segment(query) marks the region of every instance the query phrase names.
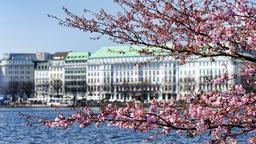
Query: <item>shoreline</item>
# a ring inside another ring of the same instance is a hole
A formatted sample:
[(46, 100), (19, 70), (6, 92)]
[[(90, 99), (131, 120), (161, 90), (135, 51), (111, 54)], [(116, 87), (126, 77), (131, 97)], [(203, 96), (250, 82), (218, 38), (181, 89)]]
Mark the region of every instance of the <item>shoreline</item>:
[[(117, 106), (118, 107), (123, 107), (127, 104), (124, 102), (119, 102), (115, 101), (117, 102), (95, 102), (81, 103), (74, 105), (53, 105), (37, 104), (8, 104), (10, 105), (6, 104), (0, 105), (0, 109), (3, 108), (76, 108), (87, 107), (94, 108), (94, 107), (98, 108), (106, 106), (109, 104), (112, 104)], [(175, 106), (181, 108), (187, 105), (187, 103), (176, 103)], [(150, 106), (150, 103), (139, 103), (139, 105), (143, 105), (146, 109), (147, 108)]]
[[(121, 103), (117, 102), (119, 103), (113, 102), (115, 103), (110, 102), (108, 103), (106, 102), (104, 103), (92, 103), (80, 105), (51, 105), (53, 106), (45, 105), (0, 105), (0, 109), (3, 108), (75, 108), (84, 107), (86, 106), (91, 108), (95, 107), (99, 107), (97, 108), (102, 107), (108, 105), (108, 104), (111, 103), (117, 106), (117, 107), (121, 107), (125, 106), (125, 103)], [(145, 104), (142, 105), (147, 106), (149, 105), (145, 103)]]
[(51, 108), (51, 106), (43, 105), (0, 105), (0, 109), (3, 108)]

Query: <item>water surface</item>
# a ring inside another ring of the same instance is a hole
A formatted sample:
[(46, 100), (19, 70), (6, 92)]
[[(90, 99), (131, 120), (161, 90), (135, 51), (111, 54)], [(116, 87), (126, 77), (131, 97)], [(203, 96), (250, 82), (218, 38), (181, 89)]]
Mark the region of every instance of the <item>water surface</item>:
[[(70, 128), (66, 129), (50, 129), (40, 125), (36, 125), (32, 127), (26, 126), (24, 120), (19, 117), (18, 113), (20, 112), (29, 114), (36, 115), (47, 118), (54, 118), (58, 113), (51, 108), (0, 108), (0, 144), (54, 144), (117, 144), (137, 144), (144, 143), (142, 139), (149, 137), (149, 134), (144, 134), (135, 132), (132, 130), (122, 129), (115, 127), (111, 127), (104, 125), (97, 129), (92, 125), (85, 129), (81, 129), (76, 125)], [(177, 144), (198, 143), (202, 143), (209, 139), (207, 135), (199, 137), (193, 138), (188, 138), (185, 136), (177, 135), (174, 131), (168, 135), (163, 137), (159, 137), (149, 143), (170, 144)], [(239, 137), (239, 143), (246, 143), (247, 135)], [(69, 113), (72, 111), (68, 108), (63, 109), (58, 110), (65, 113)]]

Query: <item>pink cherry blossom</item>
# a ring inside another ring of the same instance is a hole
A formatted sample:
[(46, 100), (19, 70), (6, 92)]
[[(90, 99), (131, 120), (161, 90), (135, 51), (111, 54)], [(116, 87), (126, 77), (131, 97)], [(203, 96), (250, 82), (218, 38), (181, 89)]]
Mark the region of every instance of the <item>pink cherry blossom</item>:
[[(167, 134), (174, 130), (178, 133), (185, 133), (190, 136), (197, 136), (210, 133), (213, 139), (208, 143), (237, 143), (233, 139), (237, 136), (251, 132), (255, 133), (256, 115), (256, 99), (255, 88), (256, 60), (255, 56), (256, 44), (256, 25), (255, 21), (256, 17), (256, 8), (254, 4), (247, 0), (237, 0), (233, 1), (219, 0), (201, 0), (197, 1), (189, 0), (119, 0), (114, 3), (122, 8), (116, 15), (110, 14), (103, 10), (97, 13), (87, 10), (85, 14), (90, 16), (79, 16), (74, 14), (65, 8), (63, 9), (68, 19), (62, 19), (55, 16), (49, 16), (56, 19), (61, 25), (81, 30), (85, 32), (97, 33), (108, 37), (118, 44), (128, 44), (134, 46), (141, 46), (140, 54), (161, 57), (171, 56), (181, 63), (186, 63), (191, 56), (196, 56), (199, 58), (213, 58), (219, 56), (227, 57), (238, 63), (237, 66), (241, 66), (241, 73), (236, 75), (229, 75), (228, 71), (218, 77), (206, 82), (218, 85), (227, 84), (232, 80), (237, 81), (241, 80), (242, 84), (228, 85), (228, 90), (224, 91), (215, 90), (208, 92), (202, 91), (187, 97), (193, 99), (190, 103), (186, 103), (181, 106), (176, 103), (161, 102), (153, 100), (150, 106), (145, 108), (141, 104), (127, 103), (124, 107), (120, 107), (110, 104), (101, 109), (99, 113), (94, 113), (88, 106), (70, 117), (59, 116), (54, 120), (44, 120), (39, 122), (49, 127), (66, 127), (70, 126), (74, 123), (79, 123), (82, 129), (93, 123), (97, 128), (102, 123), (123, 128), (133, 129), (139, 132), (147, 132), (162, 128), (162, 132), (158, 135)], [(154, 53), (150, 53), (151, 48), (161, 48), (164, 52)], [(250, 138), (247, 142), (255, 143), (255, 138)], [(157, 134), (150, 136), (150, 138), (156, 138)], [(22, 114), (28, 120), (29, 115)], [(222, 65), (226, 67), (229, 65)]]

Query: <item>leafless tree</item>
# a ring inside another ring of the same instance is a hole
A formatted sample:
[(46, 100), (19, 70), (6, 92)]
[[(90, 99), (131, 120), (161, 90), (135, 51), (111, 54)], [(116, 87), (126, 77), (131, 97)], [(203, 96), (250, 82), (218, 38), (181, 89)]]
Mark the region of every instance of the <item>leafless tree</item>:
[(18, 91), (19, 87), (19, 82), (17, 81), (11, 81), (9, 82), (8, 82), (5, 88), (5, 90), (4, 90), (7, 96), (11, 96), (10, 97), (13, 102), (17, 100), (17, 99), (16, 95), (20, 92)]
[(63, 83), (61, 80), (53, 80), (52, 82), (51, 80), (50, 89), (51, 87), (51, 92), (52, 96), (60, 97), (60, 95), (63, 90), (62, 86), (63, 86), (62, 82)]
[(34, 82), (32, 81), (26, 81), (22, 82), (18, 82), (21, 84), (19, 84), (20, 88), (19, 87), (21, 95), (25, 94), (28, 98), (32, 97), (30, 96), (34, 94)]

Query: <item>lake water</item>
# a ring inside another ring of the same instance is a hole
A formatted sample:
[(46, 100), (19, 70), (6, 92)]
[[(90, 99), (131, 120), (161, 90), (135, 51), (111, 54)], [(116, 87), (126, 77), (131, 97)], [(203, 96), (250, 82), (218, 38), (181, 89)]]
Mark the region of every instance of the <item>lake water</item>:
[[(116, 128), (118, 127), (101, 126), (100, 128), (96, 129), (93, 125), (88, 127), (89, 128), (81, 129), (75, 125), (73, 127), (66, 129), (50, 129), (40, 125), (36, 125), (32, 127), (26, 126), (23, 119), (19, 117), (18, 113), (20, 112), (29, 114), (36, 115), (47, 118), (54, 118), (58, 113), (51, 108), (0, 108), (0, 144), (49, 144), (100, 144), (136, 144), (145, 143), (142, 141), (150, 135), (135, 132), (131, 130)], [(159, 137), (148, 143), (170, 144), (201, 143), (206, 142), (204, 141), (210, 137), (205, 136), (197, 137), (192, 139), (185, 136), (177, 135), (174, 131), (168, 135), (163, 137)], [(247, 135), (239, 137), (239, 143), (246, 143), (247, 139)], [(58, 110), (65, 113), (69, 113), (72, 111), (68, 108), (63, 109)]]

